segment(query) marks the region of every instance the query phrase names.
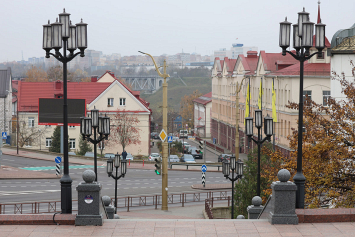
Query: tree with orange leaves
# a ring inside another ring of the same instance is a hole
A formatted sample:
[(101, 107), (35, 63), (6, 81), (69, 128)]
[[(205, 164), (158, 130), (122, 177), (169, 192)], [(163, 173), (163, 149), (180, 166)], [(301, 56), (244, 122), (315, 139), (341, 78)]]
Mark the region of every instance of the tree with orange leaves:
[(48, 80), (47, 74), (41, 67), (37, 67), (32, 65), (31, 68), (26, 71), (26, 73), (27, 79), (26, 77), (25, 81), (30, 82), (47, 82)]
[(190, 128), (193, 128), (194, 126), (194, 117), (193, 119), (194, 113), (194, 105), (193, 100), (201, 96), (202, 94), (197, 90), (195, 90), (192, 94), (188, 95), (185, 95), (181, 100), (180, 105), (181, 107), (180, 112), (182, 117), (186, 122)]

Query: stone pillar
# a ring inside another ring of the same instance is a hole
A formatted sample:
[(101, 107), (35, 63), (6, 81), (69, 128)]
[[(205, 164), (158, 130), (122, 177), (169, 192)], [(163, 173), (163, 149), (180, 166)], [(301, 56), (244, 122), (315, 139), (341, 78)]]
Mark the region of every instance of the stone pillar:
[(278, 172), (278, 179), (281, 181), (273, 182), (271, 186), (272, 190), (271, 207), (270, 216), (269, 220), (271, 224), (298, 224), (298, 218), (295, 212), (296, 200), (296, 194), (297, 186), (292, 182), (288, 181), (291, 177), (289, 170), (283, 169)]
[(260, 214), (263, 209), (263, 206), (261, 206), (262, 202), (262, 199), (258, 196), (254, 196), (252, 200), (252, 205), (247, 207), (248, 217), (248, 219), (258, 219), (259, 214)]
[(111, 204), (111, 198), (108, 196), (103, 196), (102, 199), (102, 201), (104, 205), (105, 210), (107, 214), (107, 218), (110, 219), (114, 219), (115, 209), (115, 207), (109, 204)]
[(91, 170), (87, 170), (83, 172), (82, 178), (86, 182), (82, 182), (75, 188), (78, 192), (78, 214), (75, 219), (75, 225), (78, 226), (88, 226), (86, 225), (102, 226), (103, 222), (102, 219), (102, 215), (99, 210), (100, 204), (100, 194), (101, 186), (98, 182), (94, 182), (95, 178), (95, 172)]

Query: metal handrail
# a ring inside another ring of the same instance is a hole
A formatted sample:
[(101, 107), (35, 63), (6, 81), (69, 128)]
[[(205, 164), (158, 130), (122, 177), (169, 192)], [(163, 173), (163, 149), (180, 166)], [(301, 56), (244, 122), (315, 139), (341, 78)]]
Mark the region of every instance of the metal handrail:
[[(175, 165), (179, 165), (186, 166), (187, 171), (188, 169), (188, 167), (191, 166), (201, 166), (202, 164), (203, 163), (199, 164), (194, 164), (178, 163), (171, 163), (170, 165), (172, 170), (172, 166)], [(218, 167), (218, 172), (221, 166), (222, 168), (222, 165), (218, 165), (204, 164), (207, 166), (214, 167)]]

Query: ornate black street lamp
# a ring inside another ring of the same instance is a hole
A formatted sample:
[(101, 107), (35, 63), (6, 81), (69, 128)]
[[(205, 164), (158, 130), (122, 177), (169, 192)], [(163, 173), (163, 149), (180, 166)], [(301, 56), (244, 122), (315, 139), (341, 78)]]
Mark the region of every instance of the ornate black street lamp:
[[(84, 51), (87, 47), (87, 24), (82, 22), (82, 21), (75, 26), (71, 24), (70, 17), (69, 19), (70, 14), (66, 13), (64, 8), (63, 13), (59, 14), (59, 23), (57, 18), (56, 22), (43, 25), (43, 48), (46, 52), (46, 58), (50, 58), (50, 54), (63, 64), (63, 123), (64, 129), (63, 135), (64, 139), (63, 143), (68, 145), (68, 124), (67, 101), (67, 63), (80, 54), (81, 57), (84, 57)], [(72, 187), (71, 189), (72, 180), (69, 175), (68, 146), (64, 144), (64, 161), (64, 173), (60, 181), (61, 185), (61, 205), (62, 213), (68, 214), (72, 214)], [(63, 55), (58, 51), (63, 47)], [(81, 51), (74, 54), (74, 52), (77, 48)], [(54, 48), (55, 54), (49, 53)], [(67, 57), (67, 49), (70, 53)]]
[(258, 136), (257, 140), (252, 137), (253, 135), (253, 119), (254, 118), (250, 117), (245, 118), (246, 122), (246, 127), (245, 132), (246, 130), (246, 135), (248, 136), (249, 140), (252, 140), (257, 144), (258, 148), (258, 159), (257, 178), (257, 196), (260, 196), (260, 154), (261, 144), (267, 140), (271, 141), (271, 137), (273, 134), (273, 119), (267, 115), (268, 116), (264, 118), (264, 124), (265, 122), (264, 128), (264, 132), (266, 136), (266, 137), (262, 139), (261, 137), (261, 133), (260, 131), (262, 127), (262, 110), (257, 109), (259, 110), (255, 110), (255, 126), (257, 127), (258, 131)]
[(285, 50), (290, 46), (290, 31), (291, 23), (287, 21), (287, 17), (285, 21), (280, 23), (280, 27), (279, 44), (282, 49), (282, 55), (286, 55), (287, 52), (300, 62), (300, 80), (299, 103), (298, 135), (298, 143), (297, 166), (297, 172), (293, 179), (297, 186), (296, 199), (296, 208), (304, 208), (305, 182), (306, 179), (302, 172), (302, 152), (303, 118), (303, 84), (304, 62), (317, 54), (321, 57), (322, 55), (322, 51), (325, 46), (325, 25), (320, 22), (315, 25), (316, 36), (315, 37), (315, 46), (318, 51), (310, 55), (309, 49), (313, 46), (313, 33), (314, 23), (309, 21), (309, 13), (305, 12), (303, 7), (303, 11), (298, 13), (298, 24), (293, 24), (293, 46), (297, 53)]
[[(91, 118), (89, 117), (81, 117), (81, 124), (80, 133), (82, 134), (83, 140), (86, 140), (94, 144), (94, 163), (95, 181), (97, 181), (97, 144), (101, 142), (101, 141), (105, 139), (107, 140), (110, 133), (110, 118), (105, 115), (103, 118), (103, 116), (99, 116), (99, 110), (98, 110), (94, 107), (95, 108), (91, 110)], [(94, 130), (94, 139), (91, 138), (92, 132), (92, 127)], [(98, 139), (97, 136), (97, 130), (99, 134), (99, 135)]]
[[(119, 153), (115, 154), (115, 159), (109, 158), (107, 161), (107, 171), (108, 177), (113, 177), (111, 178), (115, 179), (115, 213), (117, 213), (117, 180), (121, 179), (120, 178), (125, 176), (127, 167), (127, 160), (125, 159), (121, 160)], [(121, 175), (118, 176), (118, 169), (120, 166), (120, 162), (121, 164)], [(112, 174), (113, 170), (113, 166), (115, 166), (116, 170), (116, 172), (115, 176)]]
[[(234, 219), (234, 182), (241, 178), (243, 175), (243, 162), (239, 158), (237, 162), (235, 156), (231, 156), (233, 157), (230, 157), (230, 163), (225, 159), (222, 163), (222, 171), (225, 177), (231, 181), (232, 181), (232, 202), (231, 219)], [(232, 178), (229, 177), (230, 173), (230, 170), (232, 170)], [(234, 171), (236, 171), (236, 177), (234, 177)]]

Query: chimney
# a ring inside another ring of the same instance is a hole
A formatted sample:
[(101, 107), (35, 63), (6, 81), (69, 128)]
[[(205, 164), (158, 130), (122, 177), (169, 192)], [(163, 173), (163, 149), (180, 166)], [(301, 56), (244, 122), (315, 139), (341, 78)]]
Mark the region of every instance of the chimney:
[(61, 90), (62, 88), (62, 81), (58, 80), (56, 81), (55, 82), (55, 89), (57, 90)]
[(248, 51), (247, 54), (247, 58), (257, 58), (257, 51)]
[(97, 82), (98, 78), (98, 76), (91, 76), (91, 82)]

